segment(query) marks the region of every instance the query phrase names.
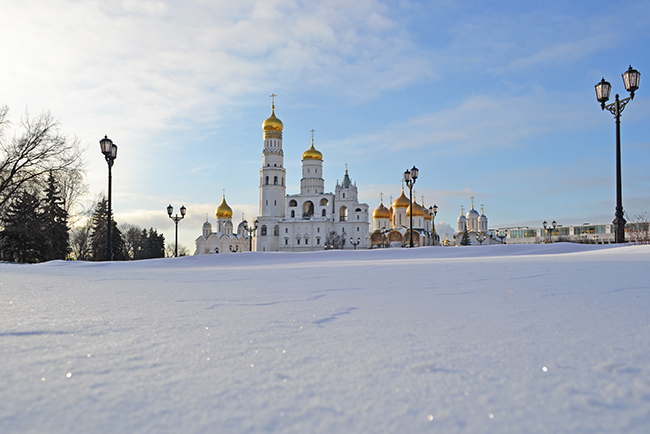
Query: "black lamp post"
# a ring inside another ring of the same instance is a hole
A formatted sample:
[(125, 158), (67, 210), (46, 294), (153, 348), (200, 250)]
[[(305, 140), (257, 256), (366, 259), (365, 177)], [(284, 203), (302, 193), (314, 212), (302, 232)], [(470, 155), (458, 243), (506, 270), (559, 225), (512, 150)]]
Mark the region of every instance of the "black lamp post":
[(112, 233), (112, 167), (117, 155), (117, 146), (105, 134), (105, 137), (99, 141), (101, 151), (104, 155), (108, 166), (108, 202), (107, 225), (107, 248), (105, 258), (108, 262), (113, 260), (112, 236), (111, 231)]
[(258, 228), (259, 224), (258, 220), (253, 221), (255, 222), (253, 227), (249, 227), (247, 222), (245, 219), (244, 224), (244, 228), (249, 234), (249, 251), (252, 251), (252, 239), (253, 233), (255, 233)]
[(173, 210), (173, 206), (170, 204), (167, 208), (167, 212), (169, 216), (175, 223), (175, 257), (179, 256), (177, 252), (178, 248), (178, 222), (183, 219), (186, 214), (186, 209), (183, 204), (183, 206), (181, 206), (180, 211), (181, 215), (172, 216)]
[(552, 240), (552, 230), (554, 230), (556, 228), (557, 224), (555, 220), (554, 219), (549, 227), (546, 221), (543, 221), (543, 226), (550, 243)]
[(354, 250), (356, 250), (356, 246), (360, 244), (361, 239), (359, 238), (358, 237), (355, 243), (355, 241), (351, 236), (350, 241), (354, 248)]
[(434, 204), (433, 206), (429, 208), (429, 211), (432, 216), (432, 231), (431, 229), (433, 240), (433, 244), (435, 247), (436, 243), (436, 239), (435, 222), (435, 218), (437, 214), (438, 210), (438, 206)]
[(613, 222), (615, 226), (615, 243), (625, 243), (625, 224), (624, 213), (622, 203), (621, 159), (620, 130), (620, 116), (626, 105), (634, 98), (635, 92), (639, 87), (640, 73), (630, 66), (628, 70), (623, 73), (622, 76), (626, 90), (630, 93), (630, 97), (620, 100), (618, 94), (616, 94), (614, 103), (607, 105), (605, 104), (609, 99), (611, 88), (611, 84), (603, 78), (595, 87), (598, 102), (601, 102), (601, 109), (610, 111), (615, 117), (616, 129), (616, 207), (615, 218)]
[(414, 247), (413, 238), (413, 218), (412, 213), (413, 209), (412, 207), (413, 203), (412, 198), (412, 190), (415, 183), (417, 179), (419, 171), (414, 165), (411, 169), (404, 172), (404, 181), (409, 188), (409, 194), (410, 226), (410, 238), (409, 247)]

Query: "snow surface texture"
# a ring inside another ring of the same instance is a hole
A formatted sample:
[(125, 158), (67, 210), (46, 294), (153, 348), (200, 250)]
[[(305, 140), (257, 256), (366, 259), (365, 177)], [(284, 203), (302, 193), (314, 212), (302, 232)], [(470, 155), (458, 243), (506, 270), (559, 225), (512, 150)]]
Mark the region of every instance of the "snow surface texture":
[(650, 246), (590, 246), (554, 244), (303, 253), (243, 253), (117, 263), (54, 262), (37, 265), (0, 264), (0, 405), (0, 432), (5, 433), (618, 433), (650, 433), (650, 284), (648, 280)]

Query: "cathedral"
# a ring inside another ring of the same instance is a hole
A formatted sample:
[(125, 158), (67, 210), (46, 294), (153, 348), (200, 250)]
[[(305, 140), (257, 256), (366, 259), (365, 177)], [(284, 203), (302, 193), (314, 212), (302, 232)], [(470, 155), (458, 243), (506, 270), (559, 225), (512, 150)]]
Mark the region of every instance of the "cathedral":
[[(373, 231), (370, 237), (370, 248), (391, 247), (402, 247), (409, 246), (412, 238), (414, 246), (428, 246), (439, 245), (439, 236), (435, 233), (434, 219), (437, 212), (437, 206), (426, 208), (423, 203), (419, 205), (414, 199), (412, 208), (409, 200), (406, 196), (403, 187), (400, 195), (387, 209), (383, 204), (383, 198), (380, 199), (380, 205), (373, 211)], [(409, 230), (412, 216), (413, 231)]]
[[(500, 244), (503, 242), (494, 237), (492, 233), (488, 231), (488, 218), (484, 213), (483, 206), (481, 206), (481, 215), (474, 208), (474, 197), (472, 197), (471, 208), (465, 216), (463, 207), (461, 207), (461, 214), (457, 220), (457, 228), (458, 232), (454, 235), (455, 241), (455, 245), (467, 245)], [(465, 244), (462, 243), (465, 236)]]
[(302, 175), (299, 194), (286, 194), (286, 173), (282, 143), (283, 123), (275, 114), (275, 106), (273, 102), (271, 115), (263, 123), (263, 147), (259, 183), (260, 187), (259, 214), (256, 220), (253, 241), (247, 238), (248, 223), (242, 220), (235, 233), (232, 221), (232, 209), (228, 206), (224, 195), (222, 203), (216, 210), (217, 232), (213, 232), (210, 222), (204, 223), (202, 235), (196, 239), (196, 254), (225, 253), (249, 250), (250, 245), (254, 251), (314, 251), (328, 249), (345, 249), (368, 248), (370, 231), (369, 205), (359, 202), (356, 182), (352, 182), (346, 167), (342, 182), (337, 182), (334, 192), (326, 192), (323, 174), (323, 155), (314, 146), (313, 129), (310, 148), (302, 154)]

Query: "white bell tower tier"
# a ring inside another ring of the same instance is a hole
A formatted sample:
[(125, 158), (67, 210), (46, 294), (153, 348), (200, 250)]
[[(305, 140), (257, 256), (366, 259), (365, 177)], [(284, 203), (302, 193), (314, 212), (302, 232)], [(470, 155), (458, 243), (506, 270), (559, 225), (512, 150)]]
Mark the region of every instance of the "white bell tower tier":
[(302, 162), (301, 195), (307, 195), (324, 194), (324, 182), (322, 168), (323, 162), (322, 153), (315, 149), (314, 144), (314, 134), (315, 130), (311, 129), (312, 136), (311, 147), (303, 153)]

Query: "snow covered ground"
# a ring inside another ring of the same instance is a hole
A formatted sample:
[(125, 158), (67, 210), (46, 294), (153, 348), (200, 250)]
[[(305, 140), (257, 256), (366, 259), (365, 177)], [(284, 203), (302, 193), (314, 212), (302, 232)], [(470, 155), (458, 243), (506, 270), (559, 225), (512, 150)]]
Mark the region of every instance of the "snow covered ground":
[(646, 433), (650, 432), (650, 246), (593, 246), (553, 244), (303, 253), (243, 253), (121, 263), (54, 262), (37, 265), (0, 264), (0, 433)]

